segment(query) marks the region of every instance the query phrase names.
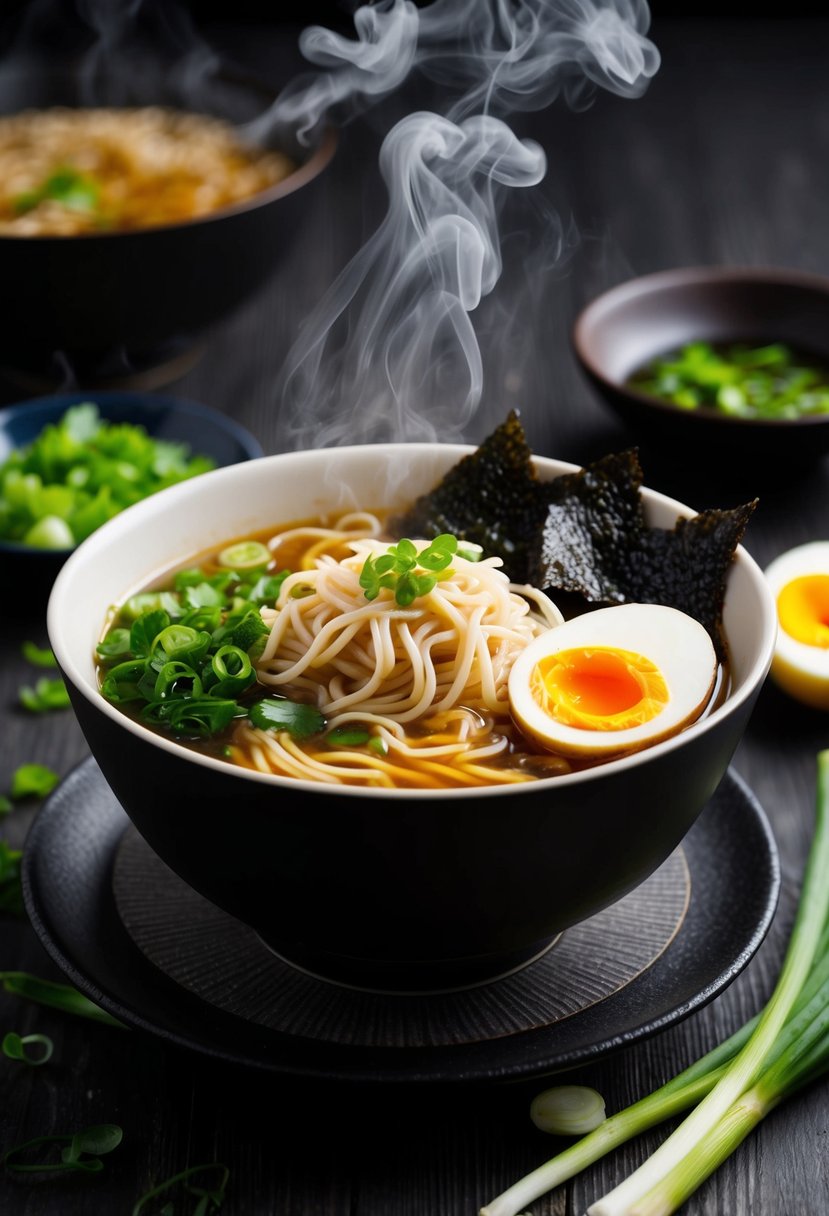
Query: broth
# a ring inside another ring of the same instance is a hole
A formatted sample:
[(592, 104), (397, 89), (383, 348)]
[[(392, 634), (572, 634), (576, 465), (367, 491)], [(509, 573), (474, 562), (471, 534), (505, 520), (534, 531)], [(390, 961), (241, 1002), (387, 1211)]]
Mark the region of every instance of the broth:
[[(134, 718), (198, 750), (253, 770), (328, 783), (376, 788), (445, 788), (513, 784), (574, 771), (601, 762), (594, 755), (566, 756), (533, 743), (514, 723), (506, 686), (513, 655), (557, 623), (546, 596), (529, 587), (514, 588), (498, 568), (497, 558), (472, 561), (458, 548), (432, 588), (405, 605), (387, 582), (372, 601), (366, 593), (365, 566), (389, 551), (380, 516), (356, 512), (335, 521), (306, 521), (256, 533), (199, 556), (195, 564), (170, 571), (112, 615), (99, 650), (99, 682), (103, 692)], [(218, 647), (247, 642), (255, 678), (241, 688), (243, 661), (234, 654), (229, 675), (210, 653), (186, 648), (190, 631), (212, 633), (223, 628)], [(190, 707), (202, 701), (235, 705), (237, 712), (203, 730), (196, 710), (179, 712), (174, 703), (191, 693)], [(727, 696), (728, 674), (721, 664), (704, 715)], [(476, 606), (462, 621), (460, 606), (486, 593), (498, 608)], [(157, 655), (151, 676), (135, 665), (140, 648)], [(142, 612), (167, 613), (150, 621), (147, 637), (141, 635)], [(168, 660), (189, 666), (189, 674), (173, 669), (164, 674)], [(486, 639), (470, 631), (479, 612)], [(423, 573), (429, 556), (420, 551), (415, 568)], [(237, 568), (242, 553), (253, 564)], [(365, 692), (376, 676), (376, 692)], [(119, 649), (128, 630), (129, 647)]]

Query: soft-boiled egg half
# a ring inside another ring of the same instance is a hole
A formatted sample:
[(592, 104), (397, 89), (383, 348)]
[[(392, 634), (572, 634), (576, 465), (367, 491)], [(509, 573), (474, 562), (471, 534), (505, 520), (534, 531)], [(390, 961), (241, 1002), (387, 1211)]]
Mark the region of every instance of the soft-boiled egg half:
[(784, 691), (809, 706), (829, 710), (829, 540), (804, 544), (782, 553), (766, 568), (765, 575), (776, 602), (779, 627), (771, 669), (772, 677)]
[(706, 628), (685, 613), (669, 607), (650, 604), (627, 604), (588, 612), (540, 635), (523, 650), (511, 668), (508, 689), (512, 716), (522, 731), (546, 749), (577, 759), (603, 758), (635, 751), (674, 735), (701, 715), (710, 700), (717, 676), (717, 658)]

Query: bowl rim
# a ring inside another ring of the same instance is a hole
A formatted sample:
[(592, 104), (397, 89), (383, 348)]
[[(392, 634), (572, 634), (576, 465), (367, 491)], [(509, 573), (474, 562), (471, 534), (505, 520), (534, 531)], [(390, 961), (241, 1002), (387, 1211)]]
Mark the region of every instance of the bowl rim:
[[(274, 470), (286, 462), (360, 453), (384, 451), (389, 458), (415, 453), (419, 457), (437, 450), (458, 460), (476, 450), (476, 445), (431, 443), (392, 443), (281, 453), (211, 471), (190, 482), (179, 483), (137, 503), (100, 527), (71, 552), (53, 584), (47, 608), (47, 632), (61, 672), (92, 707), (139, 739), (167, 753), (215, 771), (224, 777), (266, 784), (279, 789), (354, 799), (418, 801), (426, 796), (446, 800), (507, 797), (516, 793), (516, 785), (427, 790), (413, 789), (371, 789), (359, 786), (331, 785), (255, 771), (204, 754), (153, 731), (133, 720), (105, 699), (78, 668), (63, 636), (62, 623), (73, 610), (66, 593), (79, 563), (96, 560), (96, 550), (105, 548), (122, 528), (150, 526), (167, 511), (176, 508), (195, 484), (222, 492), (222, 482), (231, 482), (255, 465)], [(650, 762), (717, 728), (759, 690), (771, 665), (777, 628), (776, 607), (760, 567), (741, 544), (734, 553), (758, 594), (761, 643), (740, 688), (711, 713), (679, 734), (640, 751), (577, 772), (529, 781), (519, 789), (540, 791), (600, 780)], [(698, 512), (670, 497), (644, 487), (643, 496), (682, 517), (691, 518)], [(554, 477), (581, 470), (579, 465), (536, 454), (532, 461), (540, 471), (550, 471)], [(150, 570), (133, 582), (135, 589), (153, 575)], [(101, 624), (109, 605), (102, 605)], [(133, 593), (132, 588), (124, 588), (124, 597)]]
[[(158, 406), (161, 411), (175, 412), (213, 425), (237, 442), (248, 455), (239, 464), (265, 456), (264, 448), (255, 435), (235, 419), (213, 406), (188, 398), (144, 392), (140, 390), (80, 390), (45, 395), (8, 404), (0, 408), (0, 432), (4, 430), (19, 417), (41, 415), (41, 429), (60, 418), (71, 407), (89, 402), (103, 406), (123, 404), (141, 411), (145, 405)], [(63, 557), (73, 552), (78, 546), (39, 548), (0, 537), (0, 554), (52, 557)], [(133, 425), (143, 425), (142, 418), (130, 419)]]
[(657, 271), (627, 279), (605, 290), (586, 304), (577, 314), (571, 328), (571, 342), (579, 362), (590, 375), (617, 396), (627, 397), (665, 417), (682, 419), (690, 425), (732, 428), (749, 428), (766, 431), (798, 429), (827, 425), (829, 414), (810, 415), (791, 419), (741, 418), (713, 412), (685, 409), (661, 398), (644, 393), (622, 381), (611, 377), (593, 355), (591, 334), (609, 312), (666, 288), (682, 288), (701, 284), (715, 286), (727, 283), (763, 283), (771, 286), (808, 288), (829, 298), (829, 277), (812, 272), (769, 265), (691, 265)]

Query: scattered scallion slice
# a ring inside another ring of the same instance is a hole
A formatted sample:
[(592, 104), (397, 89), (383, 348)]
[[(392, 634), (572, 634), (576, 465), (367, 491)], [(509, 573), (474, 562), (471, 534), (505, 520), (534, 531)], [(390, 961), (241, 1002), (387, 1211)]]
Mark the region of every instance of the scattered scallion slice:
[(60, 779), (58, 774), (46, 766), (38, 763), (28, 763), (18, 767), (13, 774), (10, 793), (13, 800), (31, 797), (41, 798), (47, 796), (55, 787)]
[(325, 740), (327, 745), (334, 748), (347, 747), (363, 747), (368, 745), (371, 739), (369, 731), (356, 725), (343, 725), (332, 730), (327, 734)]
[(54, 654), (50, 648), (41, 648), (31, 641), (23, 641), (21, 648), (21, 653), (26, 660), (33, 665), (46, 668), (57, 668), (57, 663)]
[(24, 912), (20, 873), (21, 851), (11, 848), (5, 840), (0, 839), (0, 912), (6, 912), (16, 916), (22, 916)]
[(71, 986), (40, 978), (25, 972), (7, 971), (0, 971), (0, 982), (6, 992), (61, 1011), (124, 1029), (123, 1024), (91, 1001), (76, 989)]
[[(180, 1186), (188, 1195), (199, 1198), (199, 1202), (194, 1211), (194, 1216), (208, 1216), (209, 1212), (216, 1211), (222, 1206), (230, 1174), (226, 1166), (218, 1162), (194, 1165), (171, 1176), (141, 1196), (132, 1209), (131, 1216), (141, 1216), (148, 1204), (173, 1189)], [(173, 1215), (174, 1210), (172, 1204), (167, 1204), (160, 1212)], [(211, 1186), (210, 1174), (215, 1171), (217, 1176)]]
[[(100, 1157), (112, 1151), (121, 1143), (124, 1131), (116, 1124), (102, 1124), (85, 1128), (78, 1132), (37, 1137), (10, 1149), (3, 1155), (2, 1162), (7, 1170), (17, 1173), (47, 1173), (74, 1171), (89, 1173), (99, 1173), (104, 1167)], [(30, 1151), (48, 1145), (64, 1145), (58, 1159), (30, 1160)]]
[(47, 1035), (35, 1033), (22, 1036), (16, 1032), (10, 1031), (5, 1034), (0, 1045), (0, 1049), (7, 1058), (25, 1063), (34, 1067), (46, 1064), (52, 1057), (54, 1049), (53, 1040)]
[(531, 1103), (530, 1117), (535, 1126), (554, 1135), (584, 1135), (605, 1121), (605, 1100), (594, 1088), (578, 1085), (562, 1085), (547, 1089), (536, 1096)]
[(270, 552), (266, 546), (258, 541), (249, 540), (235, 543), (227, 547), (220, 552), (218, 558), (219, 564), (232, 570), (236, 569), (243, 570), (268, 566), (271, 556)]
[(69, 695), (61, 678), (41, 677), (34, 686), (22, 686), (19, 690), (19, 701), (30, 712), (39, 713), (66, 708), (70, 705)]

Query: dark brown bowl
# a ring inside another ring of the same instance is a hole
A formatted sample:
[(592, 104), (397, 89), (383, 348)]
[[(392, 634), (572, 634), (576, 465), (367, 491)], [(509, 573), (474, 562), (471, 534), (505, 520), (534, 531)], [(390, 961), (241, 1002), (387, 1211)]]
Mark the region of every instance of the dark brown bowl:
[[(31, 382), (47, 384), (58, 353), (81, 383), (100, 383), (113, 378), (113, 370), (142, 370), (177, 358), (263, 287), (294, 240), (308, 212), (309, 191), (335, 153), (336, 135), (329, 129), (314, 148), (288, 147), (286, 138), (269, 142), (297, 159), (297, 170), (280, 182), (245, 201), (188, 222), (133, 231), (50, 237), (0, 236), (0, 260), (5, 288), (0, 306), (0, 363), (30, 374)], [(90, 105), (69, 73), (25, 79), (16, 90), (5, 86), (0, 102), (3, 112), (56, 105)], [(265, 111), (275, 96), (253, 80), (226, 80), (209, 112), (240, 124)], [(176, 95), (147, 95), (139, 90), (129, 103), (182, 106)]]
[(651, 360), (695, 340), (715, 342), (783, 342), (809, 353), (829, 366), (829, 278), (785, 269), (718, 266), (671, 269), (630, 280), (596, 297), (576, 318), (572, 338), (576, 356), (600, 398), (626, 422), (639, 442), (648, 440), (674, 446), (674, 450), (704, 449), (712, 460), (740, 458), (760, 465), (808, 463), (829, 451), (829, 414), (791, 420), (741, 419), (702, 409), (689, 411), (629, 387), (625, 380)]

